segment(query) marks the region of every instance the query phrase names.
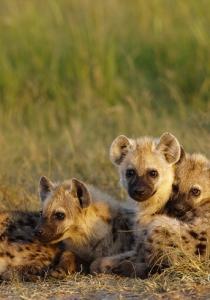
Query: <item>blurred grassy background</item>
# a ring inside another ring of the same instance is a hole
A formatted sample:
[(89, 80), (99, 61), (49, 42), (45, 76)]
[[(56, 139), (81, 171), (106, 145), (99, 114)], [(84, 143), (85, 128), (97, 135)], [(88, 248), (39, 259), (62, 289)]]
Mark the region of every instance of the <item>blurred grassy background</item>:
[[(173, 0), (151, 0), (147, 1), (135, 0), (96, 0), (36, 0), (32, 1), (22, 0), (1, 0), (0, 21), (0, 188), (1, 206), (15, 207), (21, 203), (26, 206), (35, 196), (40, 175), (45, 174), (56, 180), (76, 176), (111, 191), (116, 191), (118, 179), (116, 171), (109, 161), (108, 154), (109, 145), (115, 136), (123, 133), (131, 136), (148, 135), (158, 135), (165, 131), (171, 131), (180, 139), (188, 151), (202, 151), (208, 154), (210, 147), (210, 12), (210, 2), (206, 0)], [(11, 202), (14, 197), (21, 201)]]

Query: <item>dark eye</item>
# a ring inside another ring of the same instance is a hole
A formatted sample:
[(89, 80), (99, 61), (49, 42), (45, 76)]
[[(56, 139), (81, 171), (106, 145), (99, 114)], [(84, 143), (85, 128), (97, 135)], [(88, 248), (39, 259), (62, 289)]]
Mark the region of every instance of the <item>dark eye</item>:
[(154, 178), (158, 177), (158, 171), (154, 169), (151, 170), (150, 169), (148, 173), (150, 177)]
[(64, 220), (65, 218), (65, 214), (62, 212), (56, 212), (54, 215), (57, 220)]
[(131, 177), (135, 176), (136, 172), (134, 169), (127, 169), (126, 172), (126, 176), (127, 178), (131, 178)]
[(174, 193), (178, 193), (179, 189), (179, 186), (177, 184), (173, 184), (172, 187), (172, 189)]
[(200, 196), (201, 192), (202, 191), (198, 188), (191, 188), (190, 192), (192, 196), (193, 195), (195, 197), (196, 197)]
[(40, 217), (41, 217), (43, 213), (41, 209), (39, 213)]

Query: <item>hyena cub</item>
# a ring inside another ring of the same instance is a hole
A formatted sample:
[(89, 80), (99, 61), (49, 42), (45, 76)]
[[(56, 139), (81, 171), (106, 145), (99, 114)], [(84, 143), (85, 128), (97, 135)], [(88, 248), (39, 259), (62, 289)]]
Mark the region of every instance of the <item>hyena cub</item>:
[(154, 215), (162, 210), (170, 197), (174, 180), (175, 170), (175, 164), (179, 161), (181, 153), (181, 147), (177, 139), (171, 133), (165, 133), (158, 139), (147, 137), (140, 138), (136, 140), (130, 139), (124, 136), (117, 137), (113, 142), (110, 149), (110, 157), (112, 162), (117, 166), (119, 171), (121, 184), (127, 191), (130, 198), (138, 202), (138, 208), (137, 223), (142, 224), (148, 223)]
[(0, 212), (0, 278), (4, 280), (8, 280), (18, 276), (21, 279), (33, 280), (37, 275), (44, 276), (48, 270), (50, 273), (50, 268), (57, 264), (59, 260), (61, 265), (64, 258), (68, 256), (68, 269), (65, 265), (64, 270), (68, 273), (76, 270), (76, 257), (70, 252), (64, 250), (61, 244), (57, 245), (49, 245), (41, 243), (34, 235), (34, 229), (37, 225), (39, 220), (39, 213), (15, 211), (9, 211), (7, 212)]
[(144, 255), (151, 266), (155, 264), (161, 267), (173, 265), (177, 263), (181, 257), (190, 257), (197, 256), (202, 260), (209, 259), (210, 255), (210, 251), (208, 243), (210, 238), (210, 163), (207, 158), (200, 154), (185, 154), (177, 166), (172, 198), (166, 205), (165, 211), (169, 216), (177, 218), (174, 219), (164, 216), (157, 217), (148, 227), (147, 235), (144, 244)]
[[(145, 264), (145, 260), (140, 258), (138, 253), (141, 246), (141, 242), (144, 238), (148, 224), (151, 222), (156, 214), (160, 213), (170, 197), (175, 173), (175, 164), (179, 161), (181, 153), (181, 147), (177, 139), (171, 133), (165, 133), (158, 139), (145, 137), (135, 140), (122, 136), (117, 137), (113, 142), (110, 149), (110, 156), (111, 160), (119, 169), (121, 183), (127, 191), (129, 196), (133, 199), (138, 202), (138, 210), (134, 227), (133, 229), (137, 237), (137, 245), (134, 250), (129, 253), (124, 253), (121, 255), (99, 259), (92, 264), (91, 269), (92, 272), (106, 272), (111, 269), (129, 276), (131, 271), (126, 269), (125, 259), (132, 261), (132, 267), (135, 263), (135, 270), (138, 276), (144, 276)], [(119, 270), (119, 265), (121, 266)]]
[(175, 180), (173, 186), (173, 191), (172, 195), (170, 199), (167, 203), (164, 209), (165, 213), (170, 216), (175, 217), (180, 220), (187, 223), (193, 223), (197, 222), (201, 217), (203, 223), (206, 217), (209, 212), (210, 204), (210, 186), (209, 182), (210, 176), (210, 163), (208, 159), (203, 155), (195, 153), (191, 154), (185, 153), (182, 148), (182, 156), (176, 168), (175, 176)]
[(117, 254), (117, 253), (130, 250), (134, 243), (134, 236), (131, 230), (133, 226), (134, 212), (135, 209), (127, 208), (111, 198), (92, 187), (88, 187), (83, 183), (77, 179), (73, 179), (60, 184), (55, 184), (45, 177), (42, 177), (40, 181), (40, 195), (42, 202), (42, 214), (39, 225), (36, 230), (37, 235), (42, 242), (52, 244), (63, 241), (68, 249), (72, 251), (89, 264), (97, 258), (104, 256)]

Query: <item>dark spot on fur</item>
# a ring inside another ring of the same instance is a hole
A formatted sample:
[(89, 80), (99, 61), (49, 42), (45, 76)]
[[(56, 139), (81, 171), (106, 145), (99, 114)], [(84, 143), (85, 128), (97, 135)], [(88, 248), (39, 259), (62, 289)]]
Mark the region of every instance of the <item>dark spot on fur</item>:
[(182, 239), (185, 243), (189, 243), (189, 241), (186, 236), (181, 235), (183, 236), (181, 237)]
[(207, 238), (205, 237), (200, 237), (199, 240), (202, 241), (207, 241)]
[(0, 236), (0, 241), (3, 241), (5, 238), (5, 236), (3, 235)]
[(165, 237), (169, 237), (170, 235), (168, 231), (165, 231), (164, 233)]
[(200, 234), (202, 235), (206, 235), (206, 231), (201, 231)]
[(7, 251), (6, 252), (5, 254), (7, 254), (5, 255), (12, 259), (14, 258), (14, 255), (13, 255)]
[(36, 258), (36, 254), (31, 254), (30, 257), (31, 261), (32, 260)]
[(172, 242), (167, 245), (170, 247), (177, 248), (177, 245)]
[(193, 208), (195, 209), (192, 209), (191, 211), (194, 217), (195, 216), (197, 215), (197, 209)]
[(0, 257), (4, 256), (4, 252), (0, 252)]
[(79, 231), (79, 227), (76, 225), (72, 225), (71, 228), (72, 231), (77, 232)]
[(104, 216), (102, 215), (101, 217), (105, 223), (106, 223), (110, 224), (111, 222), (111, 217), (109, 216)]
[(195, 254), (198, 255), (203, 255), (204, 254), (206, 249), (206, 245), (204, 244), (199, 243), (199, 244), (196, 245), (196, 247)]
[[(153, 239), (149, 237), (147, 240), (149, 243), (153, 243)], [(157, 243), (158, 243), (158, 242), (157, 241)]]
[(198, 234), (192, 230), (190, 230), (189, 233), (194, 239), (197, 239), (198, 238)]
[(143, 235), (146, 236), (147, 234), (147, 230), (145, 230), (147, 229), (143, 230)]

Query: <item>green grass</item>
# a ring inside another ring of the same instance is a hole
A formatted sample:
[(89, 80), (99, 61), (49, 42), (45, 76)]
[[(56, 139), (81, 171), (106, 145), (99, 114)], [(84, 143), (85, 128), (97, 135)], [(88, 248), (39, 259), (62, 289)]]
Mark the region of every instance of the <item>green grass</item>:
[(38, 207), (37, 190), (39, 177), (44, 174), (56, 180), (67, 178), (74, 176), (94, 184), (121, 197), (121, 192), (116, 171), (109, 161), (108, 152), (111, 141), (119, 134), (126, 134), (130, 136), (151, 135), (158, 135), (165, 131), (170, 131), (178, 137), (188, 151), (202, 151), (208, 155), (210, 148), (210, 55), (209, 47), (210, 33), (210, 3), (205, 0), (173, 0), (151, 0), (147, 1), (135, 0), (56, 0), (16, 0), (10, 1), (1, 0), (0, 16), (0, 208), (30, 208)]

